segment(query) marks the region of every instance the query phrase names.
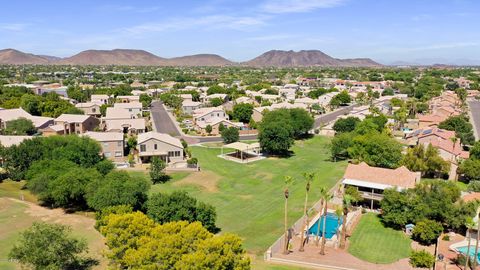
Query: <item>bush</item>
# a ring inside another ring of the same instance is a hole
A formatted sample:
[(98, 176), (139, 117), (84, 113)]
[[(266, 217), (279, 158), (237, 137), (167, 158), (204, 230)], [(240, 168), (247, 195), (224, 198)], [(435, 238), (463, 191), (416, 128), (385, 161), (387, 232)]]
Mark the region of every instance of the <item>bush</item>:
[(418, 242), (425, 245), (430, 245), (436, 242), (437, 239), (442, 232), (443, 230), (443, 226), (439, 222), (432, 220), (431, 220), (426, 219), (421, 221), (416, 224), (412, 234), (412, 238)]
[(409, 262), (413, 267), (424, 268), (429, 268), (433, 267), (435, 260), (434, 256), (428, 252), (424, 250), (420, 250), (422, 251), (412, 251)]
[(187, 163), (189, 165), (194, 165), (198, 164), (198, 159), (194, 157), (193, 157), (189, 159), (188, 158)]
[(225, 128), (220, 132), (221, 134), (221, 136), (225, 144), (236, 142), (239, 140), (239, 132), (238, 128), (234, 127), (227, 127), (229, 128)]
[(112, 161), (105, 159), (95, 165), (95, 167), (99, 173), (103, 174), (101, 175), (105, 175), (107, 174), (115, 168), (115, 166)]

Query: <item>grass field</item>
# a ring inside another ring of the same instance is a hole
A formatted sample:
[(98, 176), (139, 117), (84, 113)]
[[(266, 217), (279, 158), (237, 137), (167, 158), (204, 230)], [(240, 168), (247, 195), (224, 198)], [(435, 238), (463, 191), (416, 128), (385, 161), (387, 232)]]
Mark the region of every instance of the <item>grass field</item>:
[[(33, 204), (37, 201), (34, 196), (26, 190), (20, 190), (24, 183), (20, 182), (4, 181), (0, 186), (0, 269), (4, 270), (16, 269), (20, 269), (19, 266), (7, 261), (8, 254), (14, 243), (19, 237), (19, 233), (31, 226), (34, 221), (42, 221), (50, 223), (60, 223), (72, 227), (72, 234), (77, 237), (85, 238), (89, 244), (89, 248), (90, 256), (100, 260), (100, 265), (93, 268), (98, 270), (106, 268), (106, 260), (102, 257), (101, 252), (104, 248), (103, 240), (101, 236), (93, 227), (95, 221), (91, 217), (87, 216), (83, 213), (77, 214), (65, 214), (62, 209), (49, 209)], [(24, 202), (20, 201), (23, 193)]]
[(360, 259), (374, 263), (380, 263), (385, 264), (394, 262), (409, 256), (411, 248), (410, 249), (411, 240), (400, 231), (393, 230), (393, 229), (384, 227), (379, 217), (375, 214), (371, 213), (366, 213), (361, 219), (350, 238), (350, 242), (349, 253)]
[(310, 205), (319, 200), (319, 186), (331, 187), (340, 179), (344, 172), (346, 163), (342, 162), (334, 163), (329, 161), (329, 138), (318, 136), (305, 141), (297, 141), (293, 149), (294, 155), (288, 158), (270, 158), (247, 164), (240, 164), (217, 157), (221, 150), (218, 148), (192, 147), (193, 155), (199, 159), (202, 171), (198, 173), (193, 173), (181, 179), (177, 178), (165, 184), (160, 184), (152, 186), (152, 193), (159, 192), (171, 192), (175, 190), (186, 190), (197, 199), (214, 205), (217, 210), (217, 224), (223, 231), (236, 233), (244, 239), (244, 244), (250, 254), (260, 257), (266, 250), (283, 232), (284, 176), (290, 175), (296, 179), (295, 183), (290, 187), (289, 212), (289, 221), (292, 223), (302, 216), (305, 191), (304, 180), (302, 176), (302, 172), (315, 172), (317, 177), (312, 185), (310, 196)]

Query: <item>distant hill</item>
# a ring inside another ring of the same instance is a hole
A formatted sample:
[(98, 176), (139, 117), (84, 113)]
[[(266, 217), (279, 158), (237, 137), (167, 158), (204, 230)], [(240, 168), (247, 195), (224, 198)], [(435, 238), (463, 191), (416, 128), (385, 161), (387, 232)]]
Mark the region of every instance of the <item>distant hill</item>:
[(143, 50), (119, 49), (115, 49), (113, 50), (89, 50), (83, 51), (75, 55), (56, 62), (56, 64), (79, 65), (118, 65), (141, 66), (146, 66), (165, 65), (165, 59)]
[(167, 64), (171, 66), (224, 66), (233, 65), (234, 63), (218, 55), (214, 54), (199, 54), (195, 55), (187, 56), (171, 58), (167, 60)]
[(297, 52), (290, 50), (291, 51), (271, 50), (249, 61), (243, 63), (244, 65), (251, 66), (268, 66), (283, 67), (306, 66), (329, 66), (333, 67), (340, 66), (380, 66), (382, 65), (368, 58), (349, 59), (336, 59), (318, 50), (302, 50)]
[(240, 64), (246, 66), (270, 66), (279, 67), (324, 66), (336, 67), (345, 66), (355, 66), (364, 67), (381, 66), (380, 64), (368, 58), (342, 59), (334, 58), (318, 50), (287, 51), (275, 50), (269, 51), (249, 61), (241, 63), (236, 63), (215, 54), (201, 54), (171, 58), (163, 58), (143, 50), (124, 49), (104, 50), (86, 50), (70, 57), (62, 58), (51, 56), (31, 54), (12, 49), (0, 50), (0, 64), (49, 64), (72, 65), (116, 65), (139, 66), (228, 66)]
[(22, 65), (27, 64), (48, 64), (49, 60), (47, 58), (37, 55), (26, 53), (13, 49), (3, 49), (5, 50), (0, 50), (0, 64)]

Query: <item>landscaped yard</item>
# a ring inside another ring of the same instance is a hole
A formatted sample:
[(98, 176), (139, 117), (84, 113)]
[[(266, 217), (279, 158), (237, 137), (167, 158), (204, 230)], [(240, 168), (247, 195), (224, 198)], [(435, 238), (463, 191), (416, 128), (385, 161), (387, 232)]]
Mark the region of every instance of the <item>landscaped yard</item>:
[(284, 199), (283, 195), (284, 183), (284, 176), (290, 175), (295, 178), (295, 182), (290, 188), (289, 211), (289, 220), (291, 224), (302, 216), (305, 191), (305, 182), (302, 176), (303, 172), (315, 172), (318, 176), (312, 185), (309, 204), (313, 205), (319, 198), (319, 186), (331, 187), (340, 179), (344, 172), (346, 163), (342, 162), (333, 163), (329, 161), (329, 138), (319, 136), (303, 141), (297, 141), (293, 149), (294, 155), (288, 158), (270, 158), (247, 164), (241, 164), (219, 158), (221, 148), (192, 147), (193, 155), (198, 158), (201, 168), (201, 172), (191, 174), (182, 179), (175, 179), (165, 184), (160, 184), (152, 186), (152, 192), (171, 192), (175, 190), (186, 190), (192, 195), (202, 201), (210, 203), (216, 207), (218, 216), (217, 224), (223, 231), (236, 233), (244, 239), (245, 246), (250, 253), (260, 257), (266, 250), (283, 232), (283, 215)]
[(369, 262), (386, 264), (387, 263), (391, 263), (407, 257), (410, 255), (410, 249), (411, 240), (403, 232), (384, 227), (378, 215), (372, 213), (368, 213), (363, 215), (359, 223), (350, 238), (350, 246), (348, 250), (351, 254), (358, 258)]

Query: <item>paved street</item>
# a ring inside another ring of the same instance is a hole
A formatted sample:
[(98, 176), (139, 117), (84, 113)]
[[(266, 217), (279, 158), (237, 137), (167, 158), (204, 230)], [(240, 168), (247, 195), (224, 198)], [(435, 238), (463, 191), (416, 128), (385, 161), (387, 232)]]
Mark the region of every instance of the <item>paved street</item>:
[(480, 101), (476, 100), (475, 100), (468, 101), (468, 105), (469, 104), (472, 121), (471, 121), (474, 128), (474, 131), (475, 137), (478, 141), (480, 138)]
[(172, 120), (169, 116), (167, 111), (166, 111), (164, 106), (163, 106), (161, 101), (154, 101), (156, 102), (152, 102), (151, 111), (151, 116), (153, 124), (153, 130), (158, 132), (161, 133), (165, 133), (176, 137), (181, 135)]
[(322, 115), (315, 119), (314, 128), (318, 128), (323, 125), (321, 124), (326, 124), (334, 120), (339, 116), (346, 114), (351, 111), (356, 107), (360, 105), (356, 104), (355, 104), (353, 105), (347, 106), (335, 111)]

